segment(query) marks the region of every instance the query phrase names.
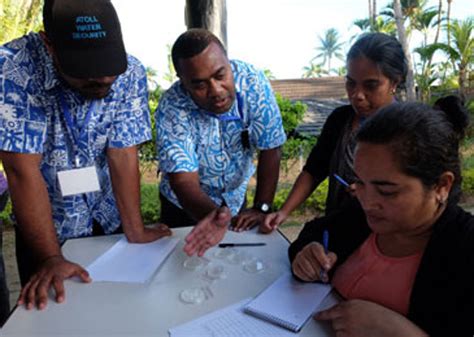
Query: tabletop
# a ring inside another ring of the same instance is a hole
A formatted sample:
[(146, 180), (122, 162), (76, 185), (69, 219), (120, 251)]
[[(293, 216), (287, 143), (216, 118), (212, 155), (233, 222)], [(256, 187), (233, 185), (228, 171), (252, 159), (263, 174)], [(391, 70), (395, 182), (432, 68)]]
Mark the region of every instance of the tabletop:
[[(214, 265), (220, 265), (224, 271), (222, 279), (211, 279), (205, 275), (205, 268), (194, 270), (184, 267), (187, 257), (183, 251), (184, 239), (191, 227), (173, 229), (174, 236), (180, 239), (174, 250), (146, 284), (129, 283), (95, 282), (87, 284), (74, 280), (65, 281), (66, 297), (65, 303), (58, 304), (50, 300), (46, 309), (42, 311), (34, 310), (27, 311), (22, 307), (17, 307), (0, 332), (2, 336), (66, 336), (70, 337), (89, 336), (109, 336), (168, 337), (168, 329), (258, 294), (290, 268), (287, 252), (289, 242), (278, 232), (262, 235), (254, 230), (242, 233), (228, 231), (223, 241), (230, 242), (266, 242), (265, 246), (231, 248), (242, 256), (259, 258), (264, 264), (263, 271), (253, 272), (245, 269), (240, 261), (222, 258), (222, 248), (214, 247), (206, 252), (204, 261)], [(111, 247), (123, 236), (112, 235), (68, 240), (62, 247), (63, 253), (67, 258), (86, 267)], [(320, 323), (310, 319), (300, 333), (294, 336), (334, 336), (329, 324)], [(205, 287), (207, 300), (199, 304), (188, 304), (180, 300), (180, 292), (193, 287)], [(337, 301), (334, 295), (330, 295), (323, 303), (323, 307), (328, 307)]]

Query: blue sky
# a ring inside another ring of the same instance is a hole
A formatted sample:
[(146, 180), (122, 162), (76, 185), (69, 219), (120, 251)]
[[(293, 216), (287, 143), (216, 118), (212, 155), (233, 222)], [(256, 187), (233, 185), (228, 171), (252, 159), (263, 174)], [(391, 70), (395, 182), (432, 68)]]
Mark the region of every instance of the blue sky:
[[(348, 41), (358, 31), (351, 23), (356, 19), (368, 17), (367, 0), (227, 0), (228, 22), (228, 46), (229, 56), (249, 62), (260, 68), (269, 68), (277, 78), (300, 78), (303, 72), (302, 68), (308, 65), (310, 61), (317, 53), (315, 49), (318, 44), (318, 35), (323, 35), (328, 28), (337, 28), (341, 36), (341, 41)], [(171, 45), (186, 28), (184, 22), (184, 12), (185, 0), (112, 0), (120, 18), (127, 51), (136, 56), (147, 66), (152, 67), (158, 71), (161, 84), (166, 87), (168, 84), (161, 79), (166, 70), (167, 43)], [(474, 15), (474, 4), (472, 0), (457, 0), (452, 2), (452, 18), (462, 18)], [(378, 9), (385, 7), (389, 0), (378, 0)], [(429, 0), (429, 5), (437, 6), (438, 0)], [(341, 66), (344, 62), (336, 62), (335, 66)], [(347, 43), (344, 52), (349, 48)], [(446, 9), (446, 1), (442, 1)], [(413, 41), (417, 39), (415, 34)]]

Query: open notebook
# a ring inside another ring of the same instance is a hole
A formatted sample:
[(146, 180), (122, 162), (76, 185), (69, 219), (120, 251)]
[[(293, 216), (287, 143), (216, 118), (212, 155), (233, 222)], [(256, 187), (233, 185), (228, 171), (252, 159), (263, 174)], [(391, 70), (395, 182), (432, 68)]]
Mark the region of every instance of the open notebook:
[(305, 283), (295, 280), (291, 274), (286, 273), (278, 279), (244, 307), (245, 312), (254, 316), (296, 332), (300, 331), (304, 324), (315, 311), (332, 289), (330, 285), (318, 283)]
[(243, 311), (243, 307), (251, 299), (246, 299), (230, 306), (217, 310), (194, 320), (169, 329), (170, 337), (237, 337), (294, 337), (293, 333), (277, 326), (267, 323), (261, 320), (246, 314)]

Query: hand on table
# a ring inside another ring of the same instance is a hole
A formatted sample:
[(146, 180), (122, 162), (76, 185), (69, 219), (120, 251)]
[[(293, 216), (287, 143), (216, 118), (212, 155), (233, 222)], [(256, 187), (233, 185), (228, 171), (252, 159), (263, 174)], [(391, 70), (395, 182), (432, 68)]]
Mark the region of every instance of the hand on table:
[(238, 232), (240, 232), (251, 229), (253, 227), (258, 224), (262, 224), (265, 218), (265, 214), (257, 210), (253, 209), (246, 209), (232, 219), (232, 223), (231, 230)]
[(172, 231), (168, 227), (167, 225), (161, 223), (153, 224), (153, 227), (143, 227), (143, 231), (138, 234), (128, 237), (127, 235), (127, 240), (131, 243), (146, 243), (155, 241), (163, 237), (170, 236), (172, 235)]
[(259, 230), (263, 233), (269, 233), (276, 229), (279, 226), (287, 219), (288, 215), (287, 213), (281, 210), (280, 211), (274, 212), (266, 215), (264, 219), (263, 223), (261, 223)]
[(294, 274), (301, 279), (308, 282), (319, 281), (327, 282), (329, 281), (327, 273), (333, 266), (337, 260), (336, 254), (332, 252), (325, 253), (324, 247), (319, 242), (312, 242), (304, 247), (296, 256), (292, 264), (292, 269)]
[(407, 336), (414, 337), (429, 336), (405, 317), (398, 313), (376, 303), (367, 301), (354, 299), (354, 300), (345, 301), (338, 304), (329, 309), (320, 312), (313, 317), (317, 320), (325, 321), (330, 320), (337, 337), (377, 337), (381, 336), (388, 337), (403, 337)]
[(200, 221), (198, 223), (186, 237), (185, 242), (184, 251), (187, 255), (191, 256), (197, 253), (200, 256), (204, 255), (206, 250), (220, 242), (226, 233), (231, 218), (231, 214), (229, 208), (225, 207), (216, 208)]
[(54, 287), (56, 302), (61, 303), (65, 300), (64, 280), (76, 276), (80, 278), (84, 282), (88, 283), (92, 281), (87, 271), (79, 265), (66, 260), (63, 256), (57, 255), (46, 259), (21, 291), (17, 304), (21, 305), (25, 304), (27, 310), (32, 309), (35, 305), (40, 310), (45, 309), (48, 299), (48, 291), (50, 287)]

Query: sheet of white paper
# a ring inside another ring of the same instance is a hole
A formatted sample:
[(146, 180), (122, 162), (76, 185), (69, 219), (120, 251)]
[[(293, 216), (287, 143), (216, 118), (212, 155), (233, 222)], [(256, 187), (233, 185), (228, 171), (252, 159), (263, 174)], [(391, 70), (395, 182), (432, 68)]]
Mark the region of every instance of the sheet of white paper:
[(58, 172), (58, 178), (61, 190), (62, 196), (67, 196), (82, 193), (92, 192), (100, 190), (100, 187), (96, 169), (95, 166), (91, 166), (78, 169), (69, 170), (63, 171)]
[(173, 328), (169, 329), (170, 337), (193, 337), (197, 336), (202, 337), (258, 337), (266, 336), (279, 337), (295, 337), (294, 333), (264, 321), (258, 319), (244, 313), (242, 308), (249, 302), (249, 298), (230, 306), (218, 310), (194, 320)]
[(134, 244), (128, 243), (127, 239), (124, 237), (113, 246), (106, 252), (89, 265), (87, 269), (93, 281), (127, 282), (132, 283), (145, 283), (173, 250), (180, 239), (166, 237), (150, 243), (138, 244)]

